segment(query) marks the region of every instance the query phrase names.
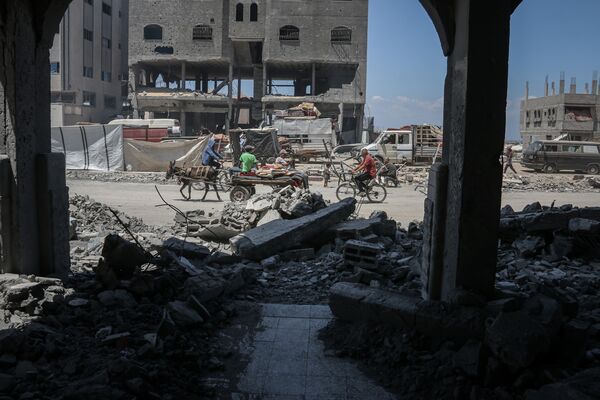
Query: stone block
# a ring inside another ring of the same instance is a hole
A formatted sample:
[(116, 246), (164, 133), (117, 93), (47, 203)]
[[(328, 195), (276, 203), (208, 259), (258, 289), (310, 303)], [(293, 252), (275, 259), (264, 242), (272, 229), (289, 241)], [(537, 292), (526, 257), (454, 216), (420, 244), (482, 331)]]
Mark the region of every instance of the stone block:
[(382, 252), (383, 249), (381, 245), (357, 240), (350, 240), (345, 243), (343, 254), (346, 265), (373, 270), (377, 269), (378, 262), (377, 258), (378, 254)]

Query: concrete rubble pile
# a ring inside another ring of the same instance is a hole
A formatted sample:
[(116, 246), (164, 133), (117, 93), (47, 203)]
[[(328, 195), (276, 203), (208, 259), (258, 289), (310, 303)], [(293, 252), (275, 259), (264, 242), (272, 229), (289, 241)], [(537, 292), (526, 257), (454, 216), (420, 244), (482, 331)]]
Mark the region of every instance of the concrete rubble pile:
[(561, 175), (554, 174), (550, 175), (541, 173), (521, 175), (510, 174), (506, 175), (503, 180), (503, 191), (524, 191), (547, 192), (598, 192), (600, 189), (600, 179), (594, 176), (588, 175), (571, 175), (567, 174)]
[[(367, 219), (358, 219), (338, 222), (324, 221), (317, 213), (326, 212), (342, 218), (355, 204), (348, 200), (336, 204), (301, 219), (299, 228), (287, 224), (274, 227), (257, 228), (232, 239), (234, 254), (246, 245), (251, 252), (240, 251), (243, 255), (259, 259), (263, 269), (256, 285), (248, 286), (240, 291), (240, 295), (263, 301), (285, 303), (318, 303), (326, 301), (329, 288), (337, 282), (359, 282), (363, 284), (405, 294), (418, 295), (421, 289), (420, 272), (420, 249), (423, 235), (418, 224), (411, 223), (408, 230), (402, 229), (383, 212), (375, 212)], [(356, 250), (370, 252), (357, 260)], [(311, 229), (316, 229), (320, 232), (316, 235)]]
[[(600, 208), (576, 208), (570, 205), (546, 208), (535, 202), (517, 213), (508, 205), (502, 211), (495, 295), (491, 300), (463, 290), (457, 290), (448, 303), (424, 301), (416, 293), (412, 296), (358, 283), (336, 283), (330, 291), (330, 306), (334, 314), (344, 322), (331, 325), (321, 335), (338, 355), (347, 355), (365, 360), (379, 374), (382, 381), (399, 392), (399, 398), (480, 399), (596, 399), (600, 370)], [(350, 254), (355, 265), (372, 265), (378, 247), (350, 240)]]
[[(0, 274), (0, 392), (12, 398), (31, 399), (133, 399), (170, 399), (187, 398), (212, 399), (214, 394), (201, 380), (203, 372), (222, 368), (224, 358), (231, 356), (231, 351), (217, 343), (214, 332), (225, 324), (236, 311), (230, 297), (243, 286), (252, 284), (260, 272), (260, 265), (250, 262), (238, 262), (215, 268), (210, 262), (213, 253), (207, 247), (172, 237), (164, 241), (158, 238), (168, 234), (144, 225), (142, 221), (119, 214), (144, 248), (127, 240), (118, 224), (111, 225), (112, 216), (103, 205), (81, 197), (72, 200), (71, 216), (77, 221), (76, 236), (80, 239), (71, 243), (76, 253), (88, 237), (88, 244), (99, 240), (99, 248), (88, 254), (90, 268), (75, 263), (69, 276), (63, 279)], [(102, 232), (114, 232), (101, 239), (88, 233), (97, 228)]]
[(236, 202), (226, 203), (222, 211), (217, 213), (207, 213), (203, 210), (187, 211), (185, 215), (176, 214), (175, 221), (191, 237), (197, 237), (207, 240), (221, 242), (225, 241), (241, 233), (274, 220), (298, 218), (312, 213), (323, 208), (327, 205), (320, 193), (311, 193), (308, 189), (300, 190), (289, 186), (275, 192), (253, 195), (247, 202), (243, 203)]
[(177, 181), (173, 179), (167, 179), (165, 172), (142, 172), (120, 171), (112, 171), (108, 172), (104, 171), (74, 170), (66, 170), (66, 176), (67, 180), (88, 180), (102, 182), (136, 183), (161, 184), (177, 184)]

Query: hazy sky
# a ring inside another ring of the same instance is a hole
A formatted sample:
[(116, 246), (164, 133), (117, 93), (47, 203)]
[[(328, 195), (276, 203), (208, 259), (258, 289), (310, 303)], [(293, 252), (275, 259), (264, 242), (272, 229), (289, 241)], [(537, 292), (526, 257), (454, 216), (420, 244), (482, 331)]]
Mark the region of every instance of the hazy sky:
[[(446, 63), (433, 25), (418, 0), (370, 0), (368, 65), (367, 114), (375, 116), (376, 127), (398, 127), (405, 124), (430, 122), (441, 125), (443, 108), (443, 82), (445, 77)], [(600, 0), (524, 0), (512, 17), (506, 137), (516, 139), (519, 135), (519, 103), (524, 94), (525, 81), (530, 80), (530, 96), (542, 96), (545, 76), (558, 82), (561, 71), (565, 71), (568, 88), (571, 77), (576, 77), (579, 91), (583, 91), (585, 82), (591, 82), (593, 70), (600, 70)]]

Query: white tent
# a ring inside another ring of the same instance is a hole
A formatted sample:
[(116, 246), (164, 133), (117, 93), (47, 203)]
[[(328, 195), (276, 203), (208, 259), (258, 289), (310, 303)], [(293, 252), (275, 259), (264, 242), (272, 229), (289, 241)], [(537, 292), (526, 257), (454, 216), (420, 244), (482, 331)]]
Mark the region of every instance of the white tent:
[(51, 151), (65, 154), (67, 169), (76, 169), (106, 171), (122, 171), (124, 166), (122, 125), (82, 125), (80, 126), (54, 127), (51, 131)]

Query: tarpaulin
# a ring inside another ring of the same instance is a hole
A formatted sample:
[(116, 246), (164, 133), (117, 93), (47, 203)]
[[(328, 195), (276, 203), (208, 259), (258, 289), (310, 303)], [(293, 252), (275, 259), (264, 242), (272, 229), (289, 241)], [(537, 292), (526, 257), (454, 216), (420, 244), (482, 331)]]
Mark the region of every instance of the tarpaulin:
[(281, 149), (277, 139), (277, 134), (275, 130), (267, 130), (263, 131), (253, 130), (248, 130), (244, 131), (230, 131), (230, 141), (234, 159), (236, 164), (243, 150), (240, 141), (240, 136), (243, 132), (245, 136), (244, 146), (252, 145), (255, 149), (253, 153), (260, 161), (268, 162), (266, 161), (270, 159), (278, 156)]
[(122, 171), (124, 166), (123, 150), (122, 125), (83, 125), (80, 126), (55, 127), (51, 129), (51, 151), (65, 154), (67, 169), (76, 169), (106, 171)]
[(158, 172), (167, 170), (169, 162), (175, 160), (177, 166), (197, 166), (201, 165), (202, 154), (209, 140), (209, 136), (193, 140), (165, 142), (154, 143), (127, 139), (124, 142), (124, 157), (127, 170), (132, 171)]

